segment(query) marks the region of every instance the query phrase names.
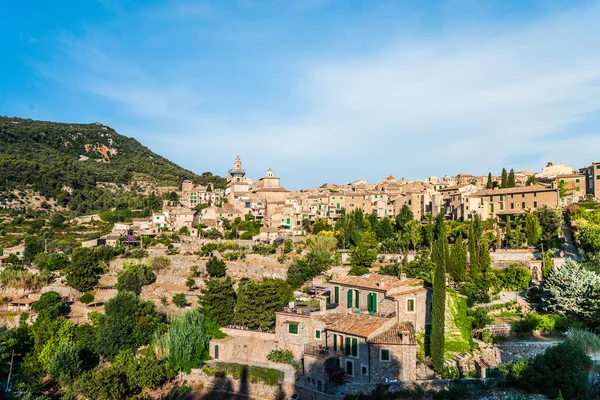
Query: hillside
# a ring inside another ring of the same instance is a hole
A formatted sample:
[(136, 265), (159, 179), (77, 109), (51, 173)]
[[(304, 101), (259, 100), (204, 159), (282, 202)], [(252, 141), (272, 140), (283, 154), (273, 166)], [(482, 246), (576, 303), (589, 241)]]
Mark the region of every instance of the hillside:
[[(221, 188), (224, 184), (224, 179), (206, 172), (201, 176), (182, 168), (140, 144), (137, 140), (120, 135), (113, 129), (99, 123), (81, 124), (59, 123), (16, 118), (0, 117), (0, 192), (5, 194), (13, 190), (32, 190), (45, 197), (57, 199), (59, 204), (83, 211), (79, 206), (82, 201), (95, 200), (107, 190), (97, 188), (97, 183), (106, 182), (117, 184), (117, 187), (135, 182), (146, 182), (158, 186), (179, 186), (182, 180), (187, 179), (204, 184), (211, 182)], [(91, 208), (103, 209), (119, 204), (109, 204), (105, 201), (97, 207), (89, 204), (83, 207), (86, 211)], [(70, 203), (75, 198), (77, 207)]]

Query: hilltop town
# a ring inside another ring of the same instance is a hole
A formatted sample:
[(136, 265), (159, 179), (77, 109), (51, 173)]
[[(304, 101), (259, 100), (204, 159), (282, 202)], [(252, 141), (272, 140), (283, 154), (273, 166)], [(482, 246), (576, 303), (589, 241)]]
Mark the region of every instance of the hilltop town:
[[(437, 395), (483, 397), (501, 383), (509, 399), (530, 392), (578, 399), (599, 388), (577, 380), (593, 368), (587, 353), (600, 350), (600, 340), (590, 331), (598, 327), (600, 270), (597, 259), (600, 249), (600, 162), (576, 169), (551, 162), (536, 172), (504, 170), (499, 174), (443, 176), (411, 181), (390, 176), (377, 183), (362, 181), (289, 191), (270, 168), (257, 181), (246, 175), (240, 156), (226, 173), (226, 186), (182, 180), (180, 187), (146, 186), (142, 208), (133, 203), (87, 215), (75, 215), (48, 197), (44, 207), (27, 208), (5, 196), (0, 216), (0, 298), (0, 335), (9, 345), (0, 348), (0, 366), (10, 389), (44, 396), (75, 391), (86, 398), (132, 398), (141, 394), (154, 398), (167, 395), (210, 399), (228, 392), (252, 398), (338, 399), (359, 397)], [(130, 363), (137, 359), (145, 361), (136, 374), (153, 374), (153, 381), (130, 377)], [(548, 374), (573, 374), (571, 382), (547, 384)], [(108, 370), (127, 378), (126, 388), (115, 389)], [(581, 365), (580, 370), (561, 367), (551, 360), (561, 359)], [(581, 351), (575, 335), (592, 344)], [(34, 338), (33, 344), (18, 335)]]

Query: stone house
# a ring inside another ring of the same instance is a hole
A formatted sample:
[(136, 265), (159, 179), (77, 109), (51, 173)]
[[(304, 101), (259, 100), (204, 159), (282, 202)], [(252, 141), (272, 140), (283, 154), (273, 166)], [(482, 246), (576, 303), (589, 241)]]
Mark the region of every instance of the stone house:
[(586, 190), (587, 194), (593, 196), (596, 200), (600, 199), (600, 162), (594, 162), (589, 166), (579, 169), (579, 172), (585, 176), (586, 180)]
[(210, 341), (210, 356), (223, 360), (234, 359), (257, 363), (265, 363), (267, 354), (274, 349), (285, 349), (291, 351), (296, 359), (302, 361), (303, 375), (298, 382), (318, 391), (325, 391), (334, 386), (329, 382), (325, 368), (325, 361), (333, 357), (335, 363), (344, 370), (346, 382), (371, 383), (382, 383), (392, 381), (412, 381), (416, 380), (417, 352), (416, 332), (425, 332), (430, 323), (430, 289), (423, 287), (423, 280), (380, 275), (344, 276), (331, 281), (321, 288), (320, 306), (318, 310), (294, 308), (292, 304), (276, 314), (275, 332), (271, 333), (227, 329), (228, 338)]

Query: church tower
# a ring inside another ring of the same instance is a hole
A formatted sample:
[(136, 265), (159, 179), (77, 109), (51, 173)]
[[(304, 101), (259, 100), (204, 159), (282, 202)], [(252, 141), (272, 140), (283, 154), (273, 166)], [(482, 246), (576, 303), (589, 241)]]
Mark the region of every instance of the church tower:
[(233, 168), (228, 170), (227, 177), (227, 185), (243, 182), (245, 175), (245, 171), (242, 167), (242, 163), (240, 157), (236, 155)]

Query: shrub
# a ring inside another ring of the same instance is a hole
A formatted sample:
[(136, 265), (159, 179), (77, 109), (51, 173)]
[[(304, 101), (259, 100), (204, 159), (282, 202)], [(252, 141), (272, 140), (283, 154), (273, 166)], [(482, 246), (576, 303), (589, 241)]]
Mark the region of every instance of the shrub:
[(157, 256), (152, 258), (148, 261), (149, 266), (155, 271), (158, 272), (170, 266), (171, 261), (168, 257), (164, 256)]
[(287, 350), (279, 349), (273, 349), (268, 353), (267, 358), (268, 360), (273, 362), (289, 364), (293, 366), (297, 369), (300, 369), (300, 364), (294, 359), (294, 355), (291, 351)]
[(214, 256), (209, 259), (206, 265), (206, 269), (210, 277), (214, 277), (218, 278), (226, 276), (226, 265), (224, 261), (220, 260), (215, 256)]
[(80, 302), (82, 303), (87, 304), (91, 303), (94, 299), (94, 295), (95, 294), (87, 292), (89, 293), (86, 293), (80, 297)]
[(187, 304), (187, 300), (185, 295), (181, 293), (180, 293), (178, 294), (177, 294), (172, 297), (172, 301), (177, 307), (182, 308), (186, 306)]

